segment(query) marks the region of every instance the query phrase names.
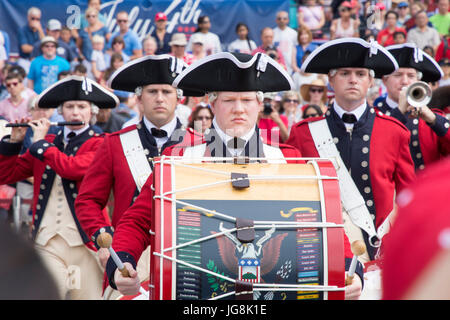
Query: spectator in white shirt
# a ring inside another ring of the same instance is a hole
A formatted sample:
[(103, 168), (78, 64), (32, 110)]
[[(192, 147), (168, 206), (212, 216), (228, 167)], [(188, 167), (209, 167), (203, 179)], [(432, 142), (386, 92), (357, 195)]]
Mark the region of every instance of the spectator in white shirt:
[(290, 74), (292, 72), (292, 68), (291, 64), (292, 60), (292, 52), (294, 47), (298, 44), (297, 37), (297, 31), (288, 26), (289, 22), (289, 14), (285, 11), (281, 11), (277, 13), (276, 19), (277, 27), (273, 29), (274, 33), (274, 44), (283, 54), (287, 69)]
[(235, 30), (238, 37), (238, 38), (231, 42), (229, 46), (228, 47), (228, 51), (231, 52), (235, 52), (251, 54), (251, 52), (257, 48), (257, 46), (255, 42), (249, 38), (249, 31), (248, 26), (244, 23), (238, 23)]

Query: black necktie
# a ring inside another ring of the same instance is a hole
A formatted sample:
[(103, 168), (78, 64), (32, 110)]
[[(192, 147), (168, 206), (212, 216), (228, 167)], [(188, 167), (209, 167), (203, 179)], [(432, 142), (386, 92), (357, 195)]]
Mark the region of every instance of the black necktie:
[(357, 119), (355, 115), (350, 113), (344, 113), (342, 117), (343, 122), (346, 123), (353, 124), (357, 122)]
[(151, 133), (154, 137), (158, 138), (162, 138), (167, 136), (167, 132), (164, 130), (159, 129), (155, 128), (151, 128)]
[(233, 137), (235, 138), (231, 139), (227, 142), (227, 146), (229, 149), (233, 149), (244, 148), (246, 142), (244, 139), (237, 137)]
[(67, 136), (68, 140), (70, 140), (76, 136), (76, 133), (74, 132), (70, 132)]

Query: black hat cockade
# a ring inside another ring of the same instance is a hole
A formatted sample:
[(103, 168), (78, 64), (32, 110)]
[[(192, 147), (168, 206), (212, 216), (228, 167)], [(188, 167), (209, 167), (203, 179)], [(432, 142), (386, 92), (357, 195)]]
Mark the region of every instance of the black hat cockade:
[(65, 102), (74, 100), (77, 101), (87, 101), (92, 103), (99, 108), (114, 108), (120, 105), (119, 99), (112, 93), (102, 86), (91, 79), (80, 76), (72, 75), (62, 79), (46, 89), (37, 97), (37, 106), (40, 108), (56, 108)]
[(173, 82), (173, 86), (185, 90), (202, 90), (206, 92), (226, 91), (237, 92), (251, 91), (274, 92), (291, 90), (294, 86), (291, 78), (282, 66), (264, 53), (258, 53), (253, 56), (251, 55), (239, 53), (222, 52), (216, 54), (210, 55), (195, 62), (182, 72)]
[(394, 45), (386, 47), (386, 48), (395, 58), (400, 68), (413, 68), (422, 73), (422, 77), (420, 80), (427, 82), (434, 82), (439, 80), (443, 75), (443, 71), (437, 62), (430, 56), (422, 50), (412, 43), (405, 43), (403, 44)]
[[(113, 73), (108, 81), (108, 85), (113, 89), (131, 92), (136, 92), (136, 89), (147, 85), (156, 84), (165, 84), (172, 85), (174, 80), (188, 65), (182, 60), (167, 54), (160, 55), (149, 55), (128, 62)], [(182, 95), (189, 96), (203, 96), (204, 92), (184, 90)]]
[(325, 43), (317, 48), (306, 58), (301, 67), (302, 72), (309, 73), (315, 73), (328, 74), (330, 70), (342, 68), (366, 68), (374, 71), (375, 78), (380, 78), (395, 71), (398, 67), (397, 61), (387, 50), (375, 41), (368, 42), (359, 38), (340, 38)]

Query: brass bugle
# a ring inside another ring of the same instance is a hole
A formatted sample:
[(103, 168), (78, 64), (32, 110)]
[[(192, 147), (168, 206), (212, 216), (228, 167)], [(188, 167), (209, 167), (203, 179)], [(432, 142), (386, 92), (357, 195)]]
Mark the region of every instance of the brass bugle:
[(422, 106), (426, 106), (430, 102), (432, 95), (432, 90), (430, 86), (426, 83), (422, 81), (417, 81), (408, 86), (406, 93), (407, 100), (408, 104), (416, 108), (420, 108)]
[[(53, 126), (75, 126), (84, 125), (84, 122), (80, 121), (64, 121), (60, 122), (51, 122), (50, 125)], [(27, 123), (9, 123), (4, 126), (6, 127), (29, 127), (29, 124)]]

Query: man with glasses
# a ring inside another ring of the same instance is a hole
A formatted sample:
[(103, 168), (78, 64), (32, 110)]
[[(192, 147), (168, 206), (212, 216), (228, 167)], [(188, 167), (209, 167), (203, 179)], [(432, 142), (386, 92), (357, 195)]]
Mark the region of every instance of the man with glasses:
[(27, 78), (28, 80), (27, 84), (30, 89), (32, 89), (39, 94), (51, 85), (57, 82), (58, 78), (58, 74), (62, 71), (70, 70), (70, 65), (68, 61), (56, 55), (57, 40), (50, 36), (46, 36), (41, 41), (41, 49), (43, 53), (42, 55), (37, 57), (32, 61)]
[(31, 59), (31, 53), (33, 50), (33, 46), (35, 42), (41, 40), (45, 35), (40, 21), (41, 19), (41, 10), (35, 7), (31, 7), (27, 13), (27, 25), (26, 25), (19, 29), (18, 35), (19, 49), (19, 54), (20, 58), (25, 59)]
[[(46, 30), (46, 34), (54, 38), (57, 42), (57, 49), (56, 54), (70, 62), (76, 58), (76, 53), (70, 48), (68, 44), (63, 41), (60, 37), (62, 28), (62, 25), (60, 21), (56, 19), (50, 19), (47, 24)], [(41, 45), (40, 41), (36, 41), (34, 45), (33, 50), (30, 57), (34, 58), (42, 54)]]
[(18, 73), (9, 73), (5, 80), (5, 84), (8, 92), (10, 96), (4, 100), (0, 101), (0, 116), (2, 116), (9, 121), (13, 121), (18, 120), (24, 117), (28, 117), (30, 114), (28, 111), (28, 104), (30, 99), (37, 95), (33, 91), (33, 95), (26, 98), (23, 97), (22, 93), (25, 89), (22, 76)]
[(138, 58), (142, 56), (142, 45), (137, 34), (132, 30), (129, 29), (129, 23), (128, 14), (126, 11), (122, 11), (116, 14), (116, 22), (119, 26), (119, 30), (111, 35), (110, 40), (108, 47), (110, 50), (112, 47), (112, 39), (119, 35), (123, 37), (125, 45), (124, 52), (126, 54), (130, 57), (130, 61), (131, 60)]

